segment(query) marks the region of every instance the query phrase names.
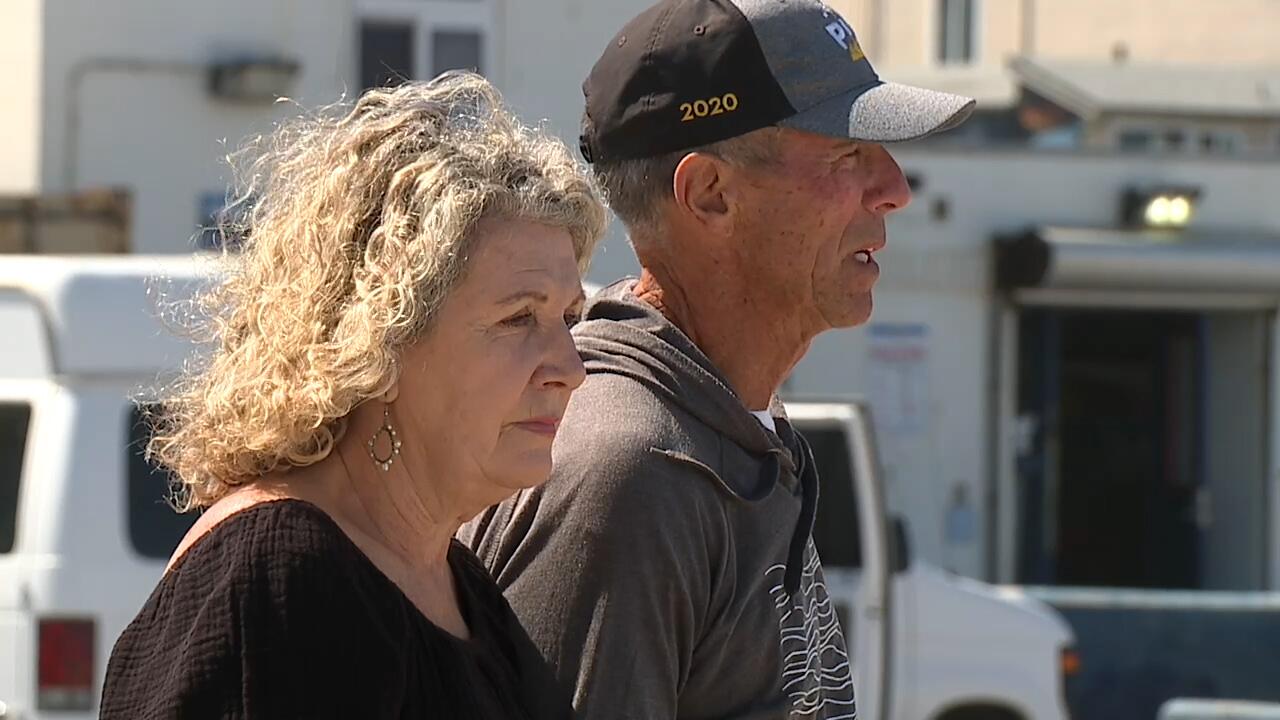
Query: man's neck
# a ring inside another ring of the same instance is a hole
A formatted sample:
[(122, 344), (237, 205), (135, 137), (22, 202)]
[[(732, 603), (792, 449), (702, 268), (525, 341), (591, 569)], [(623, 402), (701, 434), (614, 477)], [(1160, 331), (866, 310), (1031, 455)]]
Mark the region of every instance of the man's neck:
[(812, 336), (803, 332), (794, 317), (787, 317), (776, 308), (761, 305), (748, 288), (737, 282), (734, 272), (703, 274), (695, 281), (682, 282), (678, 275), (662, 265), (655, 264), (644, 268), (632, 293), (654, 307), (685, 333), (725, 377), (745, 406), (754, 411), (765, 409), (786, 378), (808, 349)]

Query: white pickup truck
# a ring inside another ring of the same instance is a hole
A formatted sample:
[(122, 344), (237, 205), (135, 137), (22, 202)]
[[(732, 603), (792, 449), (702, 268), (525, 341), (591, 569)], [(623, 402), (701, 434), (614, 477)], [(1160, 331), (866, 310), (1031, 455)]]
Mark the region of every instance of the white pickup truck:
[(871, 414), (866, 404), (853, 400), (841, 402), (786, 402), (789, 418), (810, 442), (822, 483), (814, 538), (823, 562), (828, 590), (835, 602), (854, 657), (859, 716), (863, 720), (1059, 720), (1067, 717), (1064, 684), (1077, 665), (1070, 628), (1054, 610), (1014, 588), (1001, 588), (953, 575), (910, 555), (905, 523), (887, 514)]
[[(165, 330), (155, 298), (177, 299), (203, 276), (198, 260), (174, 257), (73, 258), (0, 256), (0, 720), (87, 720), (95, 716), (107, 656), (117, 635), (144, 601), (192, 519), (175, 515), (164, 503), (165, 477), (143, 462), (138, 445), (143, 435), (132, 400), (187, 355), (188, 346)], [(909, 556), (903, 527), (886, 516), (869, 413), (857, 403), (788, 403), (790, 416), (811, 441), (824, 483), (815, 537), (825, 562), (829, 589), (846, 624), (857, 673), (860, 717), (869, 720), (1058, 720), (1064, 717), (1061, 668), (1073, 640), (1065, 624), (1047, 606), (1014, 592), (951, 576)]]

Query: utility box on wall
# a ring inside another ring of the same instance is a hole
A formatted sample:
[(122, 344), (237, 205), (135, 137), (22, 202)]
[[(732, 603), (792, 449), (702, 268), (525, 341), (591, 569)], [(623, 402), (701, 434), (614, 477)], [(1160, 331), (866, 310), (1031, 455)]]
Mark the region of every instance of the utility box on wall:
[(130, 252), (131, 196), (128, 191), (117, 189), (100, 189), (80, 192), (72, 196), (0, 196), (0, 253), (67, 254), (113, 254)]

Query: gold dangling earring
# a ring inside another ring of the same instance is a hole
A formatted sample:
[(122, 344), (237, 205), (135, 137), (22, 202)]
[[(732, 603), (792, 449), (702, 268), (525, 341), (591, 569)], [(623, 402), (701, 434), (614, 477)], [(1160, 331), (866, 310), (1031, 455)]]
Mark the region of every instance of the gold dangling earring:
[[(368, 442), (369, 453), (374, 461), (384, 472), (388, 471), (393, 462), (395, 456), (400, 454), (401, 441), (397, 437), (396, 431), (391, 425), (389, 417), (389, 403), (384, 408), (384, 422)], [(385, 434), (389, 441), (389, 451), (385, 457), (380, 457), (377, 450), (377, 444), (380, 437)]]

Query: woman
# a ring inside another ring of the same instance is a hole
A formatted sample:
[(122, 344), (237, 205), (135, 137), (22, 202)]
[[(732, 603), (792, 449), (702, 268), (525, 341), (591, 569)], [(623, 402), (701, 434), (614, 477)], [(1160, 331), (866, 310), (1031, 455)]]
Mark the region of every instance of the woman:
[(102, 718), (518, 718), (544, 715), (545, 697), (518, 649), (522, 632), (496, 586), (474, 557), (451, 537), (460, 524), (508, 495), (546, 480), (558, 421), (584, 372), (568, 331), (582, 302), (581, 274), (603, 229), (606, 211), (564, 146), (522, 125), (502, 108), (496, 91), (480, 76), (453, 73), (435, 81), (367, 92), (344, 118), (301, 120), (279, 131), (249, 165), (247, 242), (228, 278), (204, 296), (216, 342), (209, 362), (180, 379), (164, 401), (149, 451), (179, 479), (182, 501), (205, 512), (175, 552), (162, 580), (112, 650), (101, 706)]

